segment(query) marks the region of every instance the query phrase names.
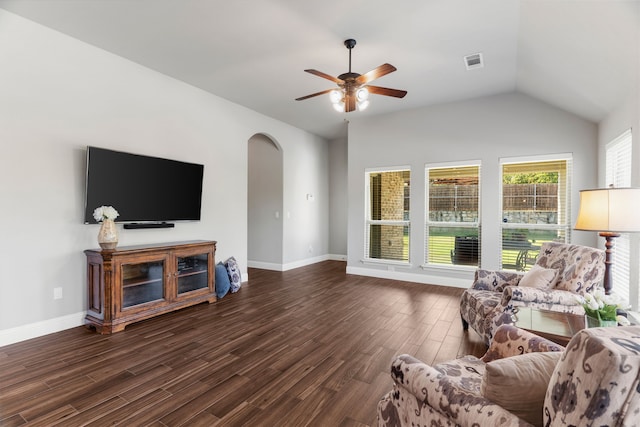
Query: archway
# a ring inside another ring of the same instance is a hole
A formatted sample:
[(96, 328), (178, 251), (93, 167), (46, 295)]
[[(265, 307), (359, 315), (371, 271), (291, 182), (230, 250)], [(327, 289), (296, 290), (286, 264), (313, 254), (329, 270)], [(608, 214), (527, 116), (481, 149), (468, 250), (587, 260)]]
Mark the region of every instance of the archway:
[(248, 141), (248, 227), (247, 231), (248, 239), (247, 251), (249, 267), (276, 270), (282, 270), (283, 260), (283, 155), (281, 147), (271, 138), (263, 134), (255, 134)]

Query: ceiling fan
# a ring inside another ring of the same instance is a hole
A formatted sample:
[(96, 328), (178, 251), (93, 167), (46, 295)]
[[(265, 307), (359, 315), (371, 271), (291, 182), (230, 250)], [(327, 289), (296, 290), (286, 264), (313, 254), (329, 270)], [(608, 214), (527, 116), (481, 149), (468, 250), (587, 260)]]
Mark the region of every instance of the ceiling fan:
[(340, 112), (350, 112), (357, 109), (362, 110), (368, 106), (368, 97), (369, 93), (402, 98), (407, 94), (407, 91), (370, 85), (367, 83), (397, 70), (393, 65), (386, 63), (362, 75), (351, 71), (351, 50), (356, 46), (356, 40), (352, 39), (348, 39), (343, 42), (349, 52), (349, 71), (338, 76), (334, 77), (314, 69), (306, 69), (304, 71), (326, 79), (338, 84), (338, 89), (329, 89), (295, 99), (299, 101), (328, 93), (335, 109)]

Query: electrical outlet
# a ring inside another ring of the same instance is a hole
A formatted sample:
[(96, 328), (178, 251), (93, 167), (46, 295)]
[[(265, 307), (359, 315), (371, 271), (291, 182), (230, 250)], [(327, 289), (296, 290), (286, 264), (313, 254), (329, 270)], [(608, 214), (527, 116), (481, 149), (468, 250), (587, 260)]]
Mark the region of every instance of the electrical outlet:
[(54, 300), (62, 299), (63, 297), (63, 288), (61, 287), (55, 287), (53, 291), (54, 294), (53, 295)]

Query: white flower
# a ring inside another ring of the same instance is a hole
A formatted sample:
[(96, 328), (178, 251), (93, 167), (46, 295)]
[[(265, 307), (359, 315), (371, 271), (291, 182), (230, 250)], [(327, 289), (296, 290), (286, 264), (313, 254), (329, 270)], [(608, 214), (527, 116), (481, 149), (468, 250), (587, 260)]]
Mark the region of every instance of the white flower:
[(626, 308), (630, 305), (622, 298), (616, 294), (606, 295), (603, 289), (599, 288), (590, 293), (586, 293), (582, 299), (581, 303), (585, 310), (587, 315), (593, 317), (597, 317), (603, 320), (615, 320), (616, 310), (619, 308)]
[(602, 300), (603, 303), (607, 305), (619, 305), (620, 299), (617, 295), (613, 294), (609, 294), (611, 295), (603, 295)]
[(116, 209), (111, 206), (100, 206), (93, 211), (93, 216), (96, 221), (101, 222), (105, 220), (105, 219), (109, 219), (113, 220), (117, 218), (119, 214)]
[(584, 304), (589, 308), (593, 310), (598, 310), (600, 307), (601, 309), (600, 304), (596, 297), (592, 294), (586, 293), (584, 296), (584, 300), (585, 300)]

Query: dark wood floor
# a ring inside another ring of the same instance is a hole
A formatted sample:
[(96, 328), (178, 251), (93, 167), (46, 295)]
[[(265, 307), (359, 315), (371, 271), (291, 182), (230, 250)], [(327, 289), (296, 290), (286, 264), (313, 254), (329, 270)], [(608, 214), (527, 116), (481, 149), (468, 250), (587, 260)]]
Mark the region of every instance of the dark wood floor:
[(375, 407), (381, 395), (391, 388), (389, 365), (394, 354), (411, 353), (429, 364), (465, 354), (481, 355), (486, 348), (475, 332), (462, 333), (457, 304), (462, 290), (344, 274), (346, 263), (329, 261), (282, 273), (250, 269), (250, 280), (240, 291), (210, 305), (203, 304), (126, 327), (124, 332), (105, 337), (81, 327), (0, 348), (0, 424), (4, 426), (105, 426), (109, 425), (192, 426), (312, 426), (359, 427), (376, 425)]

